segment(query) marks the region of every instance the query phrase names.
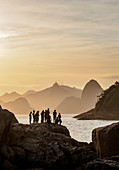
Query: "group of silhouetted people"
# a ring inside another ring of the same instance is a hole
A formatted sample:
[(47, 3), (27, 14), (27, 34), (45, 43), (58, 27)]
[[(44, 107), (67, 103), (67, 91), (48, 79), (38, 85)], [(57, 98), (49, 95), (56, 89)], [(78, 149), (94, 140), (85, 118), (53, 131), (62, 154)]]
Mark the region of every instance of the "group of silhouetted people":
[[(39, 116), (39, 112), (38, 110), (36, 113), (34, 109), (33, 112), (30, 112), (29, 117), (29, 122), (31, 125), (31, 122), (35, 123), (34, 122), (38, 123), (39, 121), (39, 117), (40, 115), (41, 117), (41, 123), (48, 122), (46, 123), (51, 123), (51, 117), (49, 107), (48, 109), (44, 111), (43, 109), (42, 111)], [(53, 123), (58, 124), (58, 123), (61, 124), (62, 122), (61, 118), (61, 114), (59, 113), (58, 115), (56, 110), (53, 111), (53, 112)]]

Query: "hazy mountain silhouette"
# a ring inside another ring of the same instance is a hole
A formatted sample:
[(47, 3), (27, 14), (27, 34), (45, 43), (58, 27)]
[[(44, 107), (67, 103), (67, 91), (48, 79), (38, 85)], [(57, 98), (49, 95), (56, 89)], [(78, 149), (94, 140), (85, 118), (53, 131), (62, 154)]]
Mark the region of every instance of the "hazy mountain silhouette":
[(99, 84), (96, 80), (90, 80), (85, 86), (82, 92), (81, 99), (73, 97), (71, 97), (64, 99), (65, 100), (61, 102), (56, 108), (58, 111), (66, 114), (69, 113), (69, 114), (72, 113), (72, 114), (75, 113), (80, 113), (86, 111), (95, 107), (95, 103), (96, 103), (98, 98), (96, 97), (101, 94), (102, 90), (103, 90)]
[(81, 99), (79, 98), (73, 97), (75, 96), (70, 96), (72, 97), (68, 97), (63, 100), (56, 108), (57, 111), (62, 113), (65, 114), (74, 114), (79, 113), (80, 109), (81, 111), (80, 105), (81, 107)]
[(33, 90), (29, 90), (22, 95), (23, 96), (27, 96), (28, 95), (37, 93), (37, 92)]
[[(4, 106), (3, 105), (11, 111), (18, 114), (18, 112), (21, 113), (26, 113), (26, 110), (29, 110), (30, 106), (35, 109), (38, 110), (46, 109), (47, 108), (54, 109), (56, 108), (59, 112), (64, 113), (74, 113), (74, 114), (83, 112), (88, 110), (94, 107), (97, 100), (97, 96), (102, 93), (102, 89), (98, 82), (94, 80), (90, 80), (85, 86), (83, 90), (63, 85), (59, 85), (58, 83), (54, 83), (53, 86), (50, 87), (45, 89), (38, 92), (31, 90), (28, 91), (22, 95), (19, 94), (15, 92), (11, 93), (7, 93), (0, 97), (0, 101), (1, 100), (6, 103), (0, 105)], [(27, 101), (23, 100), (24, 99), (20, 100), (20, 97), (24, 97)], [(24, 105), (22, 102), (20, 101), (24, 101)], [(23, 108), (21, 104), (21, 102), (23, 104)], [(17, 100), (15, 99), (19, 99)], [(16, 107), (15, 105), (16, 103)]]
[(95, 107), (95, 105), (98, 99), (98, 97), (102, 92), (103, 90), (99, 83), (95, 80), (93, 80), (93, 79), (89, 81), (85, 86), (82, 92), (81, 98), (82, 106), (82, 111), (86, 111)]
[(0, 96), (0, 101), (1, 99), (4, 103), (5, 102), (13, 101), (19, 98), (20, 96), (21, 98), (21, 95), (15, 92), (11, 92), (13, 93), (5, 93), (4, 95)]
[(29, 104), (27, 100), (25, 98), (21, 97), (13, 101), (5, 103), (1, 106), (6, 109), (7, 109), (16, 114), (28, 114), (31, 110), (32, 109)]
[(80, 97), (81, 95), (82, 90), (74, 88), (67, 86), (57, 84), (59, 83), (54, 83), (53, 86), (50, 87), (41, 91), (37, 92), (34, 94), (30, 94), (25, 96), (25, 97), (33, 108), (39, 109), (41, 108), (43, 109), (48, 107), (52, 109), (56, 108), (56, 106), (60, 104), (66, 97), (74, 96), (76, 97)]
[(103, 91), (99, 98), (98, 102), (96, 104), (94, 109), (90, 110), (89, 111), (76, 116), (76, 118), (81, 119), (102, 119), (109, 120), (107, 119), (112, 120), (119, 120), (119, 82), (116, 82), (116, 83), (107, 89), (108, 90)]

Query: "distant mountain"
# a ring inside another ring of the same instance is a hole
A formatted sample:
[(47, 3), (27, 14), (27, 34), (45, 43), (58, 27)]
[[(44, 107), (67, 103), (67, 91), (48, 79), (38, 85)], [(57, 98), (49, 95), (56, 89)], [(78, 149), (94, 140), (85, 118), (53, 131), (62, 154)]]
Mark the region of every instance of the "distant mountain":
[(53, 109), (57, 107), (57, 105), (59, 105), (66, 97), (75, 96), (73, 97), (78, 97), (80, 98), (82, 90), (74, 88), (67, 86), (57, 84), (59, 83), (54, 83), (53, 86), (50, 87), (41, 91), (37, 92), (34, 94), (29, 94), (25, 96), (25, 97), (33, 108), (40, 109), (45, 109), (49, 107), (49, 108)]
[(81, 100), (80, 98), (77, 98), (73, 96), (69, 97), (68, 97), (63, 100), (56, 108), (57, 111), (62, 113), (65, 114), (74, 114), (79, 113), (80, 110)]
[(29, 90), (22, 95), (23, 96), (27, 96), (28, 95), (37, 93), (37, 92), (33, 90)]
[(106, 90), (102, 92), (102, 93), (99, 97), (99, 99), (97, 103), (96, 104), (94, 109), (90, 110), (89, 111), (76, 116), (76, 118), (81, 119), (95, 119), (112, 120), (119, 120), (119, 82), (116, 82), (115, 84), (110, 87)]
[(27, 100), (25, 98), (21, 97), (13, 101), (6, 103), (5, 103), (1, 106), (5, 109), (7, 109), (16, 114), (28, 114), (31, 110), (32, 109), (29, 104)]
[(94, 81), (93, 79), (89, 81), (85, 86), (82, 92), (81, 100), (82, 102), (82, 111), (88, 111), (90, 109), (94, 108), (96, 103), (98, 99), (98, 97), (102, 92), (103, 90), (99, 83), (95, 80)]
[(82, 92), (81, 99), (74, 97), (69, 97), (64, 99), (64, 100), (55, 108), (59, 111), (66, 114), (66, 113), (73, 114), (84, 112), (89, 110), (93, 108), (94, 108), (98, 98), (97, 96), (100, 95), (103, 90), (99, 84), (96, 80), (90, 80), (85, 86)]
[[(9, 108), (10, 107), (12, 112), (17, 113), (26, 113), (27, 108), (33, 107), (35, 110), (40, 110), (50, 108), (50, 110), (52, 110), (57, 109), (59, 112), (68, 114), (73, 113), (75, 114), (87, 111), (88, 110), (94, 108), (95, 104), (97, 101), (97, 96), (101, 94), (102, 90), (103, 90), (97, 81), (93, 80), (90, 80), (85, 86), (83, 90), (79, 89), (72, 87), (74, 88), (64, 85), (59, 85), (58, 83), (54, 83), (51, 87), (45, 89), (38, 92), (31, 90), (28, 91), (22, 95), (19, 94), (15, 92), (9, 93), (7, 93), (2, 96), (0, 96), (0, 100), (4, 102), (6, 102), (1, 104), (3, 107), (3, 105)], [(25, 104), (24, 104), (20, 101), (23, 101), (23, 99), (21, 100), (16, 100), (22, 97), (23, 97), (24, 99)], [(23, 108), (21, 104), (21, 102), (23, 105)], [(25, 100), (26, 98), (26, 102)], [(16, 103), (16, 107), (15, 105)]]
[(11, 92), (13, 93), (5, 93), (4, 95), (0, 96), (0, 101), (1, 99), (4, 103), (5, 102), (13, 101), (19, 98), (20, 96), (21, 98), (21, 95), (15, 92)]

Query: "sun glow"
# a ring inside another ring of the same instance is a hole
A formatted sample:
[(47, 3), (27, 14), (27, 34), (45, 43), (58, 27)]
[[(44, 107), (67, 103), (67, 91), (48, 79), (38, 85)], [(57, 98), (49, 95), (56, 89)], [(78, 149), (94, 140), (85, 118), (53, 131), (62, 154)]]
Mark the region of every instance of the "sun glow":
[(0, 38), (5, 38), (17, 36), (18, 35), (14, 32), (13, 31), (7, 32), (0, 31)]

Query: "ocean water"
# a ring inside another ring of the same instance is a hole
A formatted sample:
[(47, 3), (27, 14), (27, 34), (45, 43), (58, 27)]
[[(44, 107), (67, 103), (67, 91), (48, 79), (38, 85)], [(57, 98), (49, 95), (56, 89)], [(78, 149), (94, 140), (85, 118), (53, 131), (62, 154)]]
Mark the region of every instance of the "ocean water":
[[(118, 122), (118, 121), (99, 120), (78, 120), (72, 117), (76, 115), (69, 114), (67, 115), (68, 114), (63, 114), (62, 117), (62, 125), (66, 126), (70, 132), (71, 137), (77, 140), (77, 141), (86, 142), (90, 143), (92, 140), (92, 130), (98, 127), (103, 127), (101, 126), (109, 125), (113, 123)], [(29, 116), (25, 115), (16, 115), (17, 120), (18, 118), (19, 123), (29, 124)], [(40, 120), (39, 121), (40, 123)]]

